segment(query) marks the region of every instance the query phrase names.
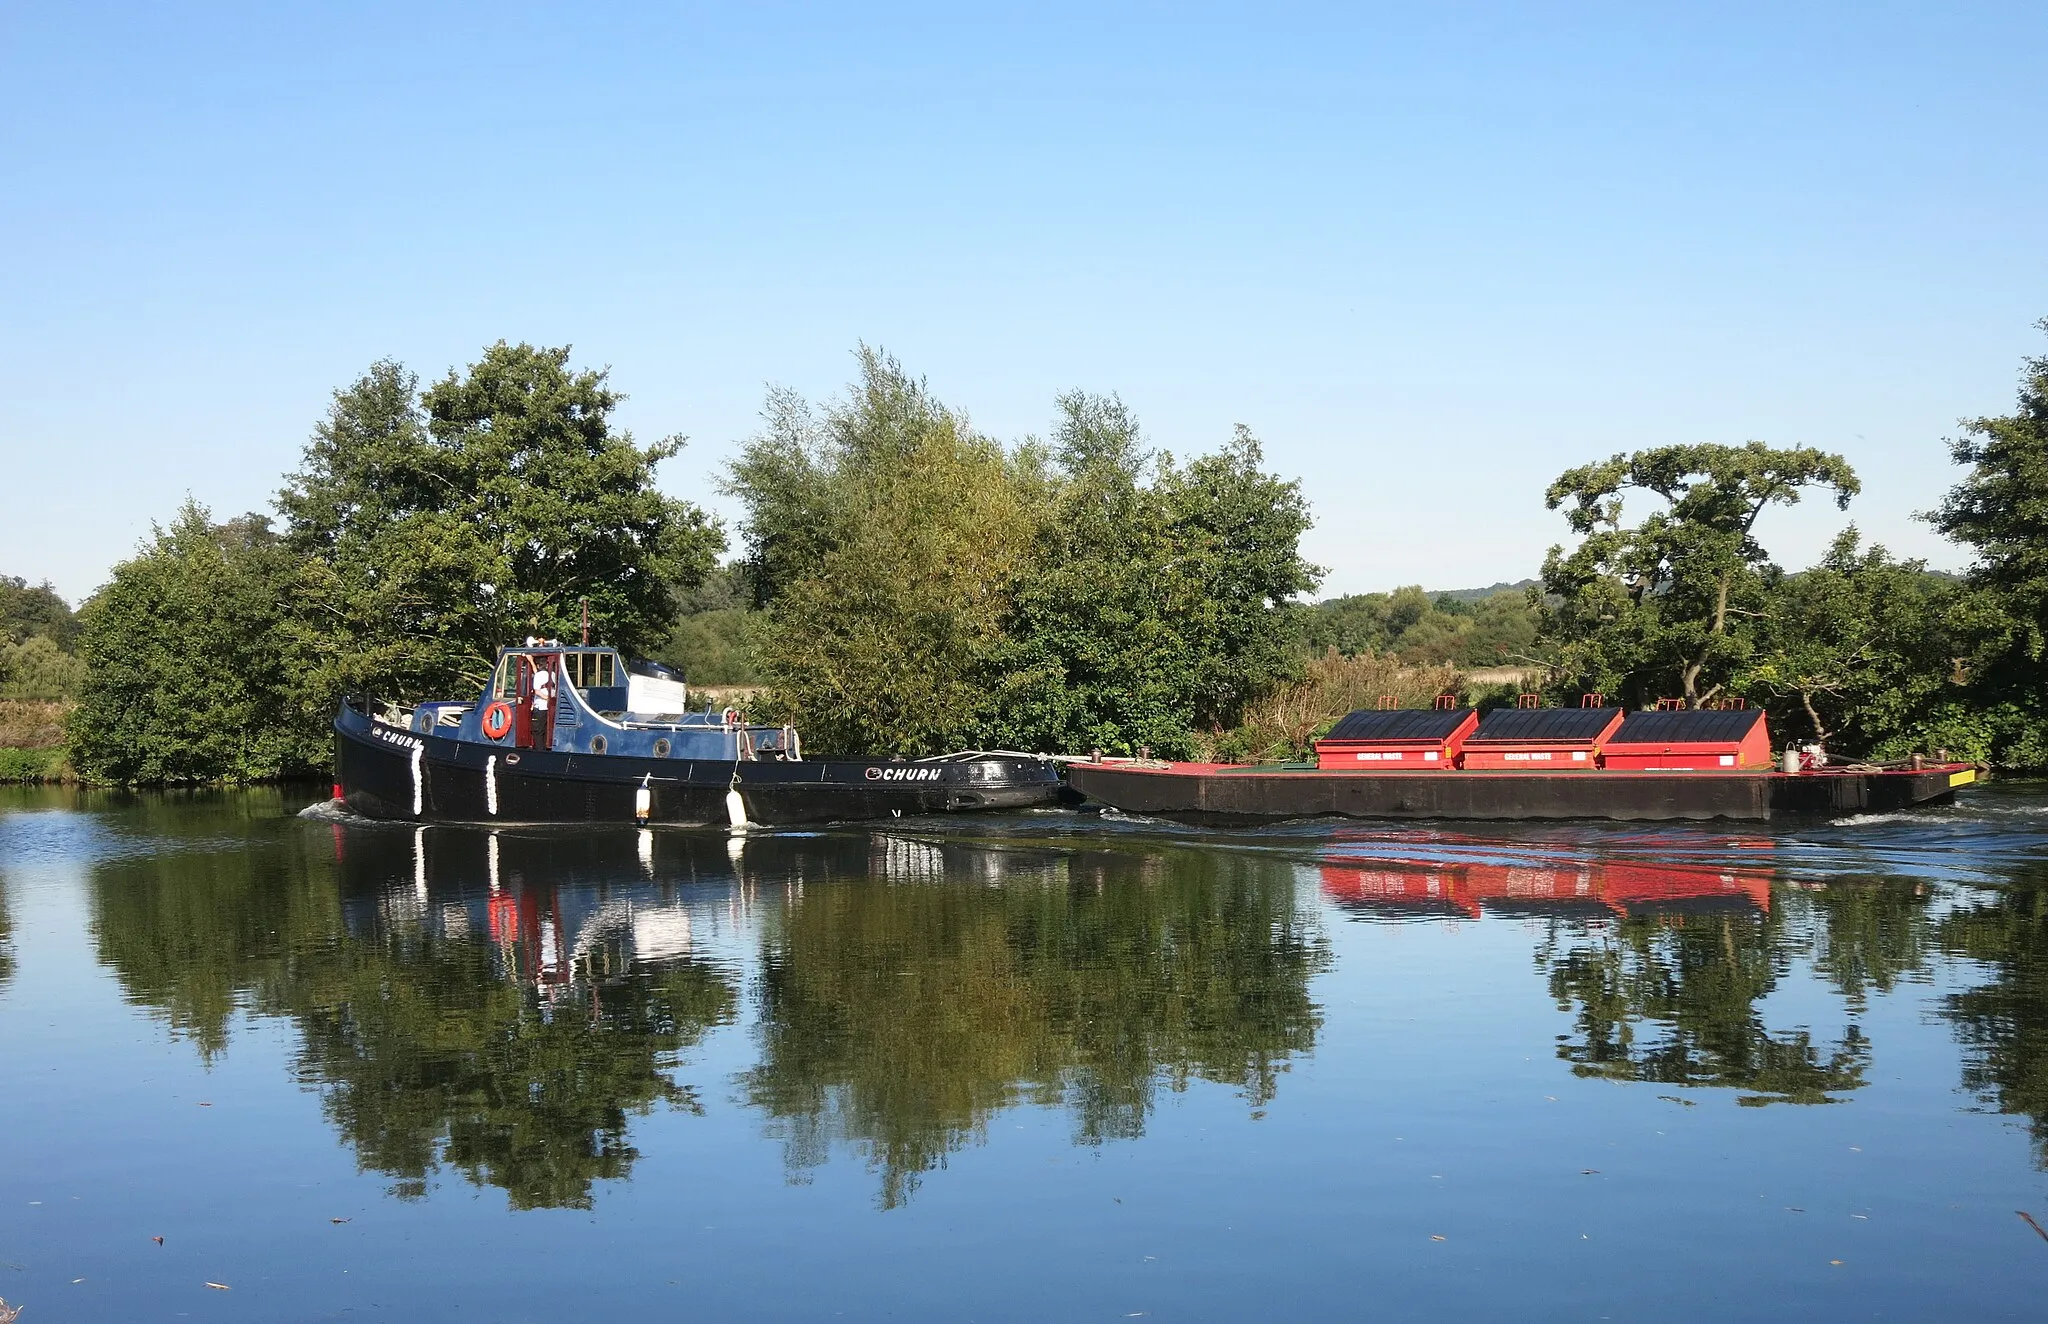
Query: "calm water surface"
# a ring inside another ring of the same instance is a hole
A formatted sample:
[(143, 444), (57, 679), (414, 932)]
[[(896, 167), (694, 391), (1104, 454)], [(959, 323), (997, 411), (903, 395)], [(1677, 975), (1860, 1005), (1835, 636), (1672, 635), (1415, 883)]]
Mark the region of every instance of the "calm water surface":
[(2039, 1317), (2048, 1273), (2048, 1188), (2048, 788), (1989, 786), (1951, 810), (1782, 828), (1296, 826), (1228, 835), (1062, 813), (763, 835), (384, 828), (307, 820), (279, 793), (143, 797), (0, 790), (0, 1296), (44, 1321), (190, 1319), (1047, 1319)]

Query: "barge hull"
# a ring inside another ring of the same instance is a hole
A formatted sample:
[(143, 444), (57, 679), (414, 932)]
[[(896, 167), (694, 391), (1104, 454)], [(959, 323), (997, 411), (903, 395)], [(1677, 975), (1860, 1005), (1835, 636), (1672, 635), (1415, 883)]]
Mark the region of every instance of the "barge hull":
[[(1056, 769), (1037, 760), (994, 758), (928, 763), (829, 760), (729, 761), (640, 758), (527, 749), (511, 751), (389, 727), (345, 706), (336, 722), (336, 792), (347, 809), (364, 817), (401, 822), (498, 823), (645, 823), (683, 826), (728, 826), (732, 821), (727, 793), (738, 790), (747, 822), (766, 825), (844, 821), (1037, 806), (1054, 802), (1061, 789)], [(646, 790), (648, 814), (641, 819), (637, 798)]]
[(1496, 820), (1607, 819), (1629, 821), (1712, 820), (1768, 821), (1775, 818), (1891, 811), (1952, 801), (1956, 787), (1975, 779), (1969, 765), (1944, 765), (1914, 770), (1855, 772), (1628, 773), (1599, 770), (1554, 773), (1432, 772), (1369, 774), (1318, 772), (1262, 772), (1202, 765), (1155, 767), (1084, 763), (1070, 766), (1069, 782), (1078, 792), (1121, 811), (1206, 825), (1233, 826), (1297, 818)]

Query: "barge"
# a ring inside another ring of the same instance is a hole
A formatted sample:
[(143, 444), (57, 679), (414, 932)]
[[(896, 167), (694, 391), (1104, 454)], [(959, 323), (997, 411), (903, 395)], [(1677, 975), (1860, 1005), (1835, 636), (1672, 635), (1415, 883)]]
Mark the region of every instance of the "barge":
[(501, 650), (491, 678), (475, 701), (424, 702), (409, 712), (344, 700), (336, 716), (336, 803), (363, 817), (407, 822), (663, 824), (693, 826), (805, 823), (1032, 807), (1053, 802), (1063, 791), (1056, 762), (1029, 755), (972, 751), (920, 760), (807, 758), (794, 728), (747, 723), (736, 709), (690, 712), (687, 686), (664, 667), (626, 661), (608, 647), (540, 643)]
[(1495, 820), (1598, 819), (1645, 821), (1726, 819), (1750, 821), (1891, 811), (1950, 802), (1958, 788), (1976, 781), (1975, 765), (1918, 758), (1896, 765), (1804, 766), (1772, 767), (1765, 713), (1749, 709), (1624, 711), (1589, 703), (1577, 709), (1513, 708), (1484, 714), (1444, 704), (1433, 710), (1364, 710), (1348, 715), (1317, 746), (1315, 764), (1242, 765), (1097, 758), (1069, 765), (1069, 785), (1090, 799), (1124, 812), (1207, 825), (1232, 826), (1299, 818)]

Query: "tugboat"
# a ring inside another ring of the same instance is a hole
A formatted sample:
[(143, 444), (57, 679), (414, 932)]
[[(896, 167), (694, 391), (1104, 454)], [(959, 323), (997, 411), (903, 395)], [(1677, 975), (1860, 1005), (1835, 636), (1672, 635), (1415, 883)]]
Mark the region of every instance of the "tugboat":
[(690, 711), (688, 686), (668, 667), (626, 660), (612, 647), (539, 642), (501, 649), (492, 676), (476, 700), (423, 702), (408, 713), (345, 699), (336, 715), (336, 802), (363, 817), (410, 822), (663, 824), (693, 826), (773, 825), (1030, 807), (1052, 803), (1062, 791), (1057, 763), (1028, 754), (970, 751), (920, 760), (806, 759), (795, 728), (749, 724), (736, 709)]
[(1661, 709), (1625, 712), (1590, 694), (1578, 708), (1538, 708), (1530, 695), (1520, 707), (1481, 714), (1445, 695), (1432, 710), (1377, 709), (1352, 712), (1316, 745), (1316, 763), (1248, 766), (1097, 758), (1070, 763), (1067, 778), (1076, 791), (1120, 811), (1221, 827), (1324, 816), (1379, 819), (1529, 820), (1557, 819), (1666, 820), (1753, 820), (1890, 811), (1951, 802), (1957, 789), (1976, 781), (1975, 765), (1919, 756), (1893, 763), (1833, 765), (1794, 749), (1774, 768), (1765, 713), (1757, 708), (1685, 709), (1668, 700)]

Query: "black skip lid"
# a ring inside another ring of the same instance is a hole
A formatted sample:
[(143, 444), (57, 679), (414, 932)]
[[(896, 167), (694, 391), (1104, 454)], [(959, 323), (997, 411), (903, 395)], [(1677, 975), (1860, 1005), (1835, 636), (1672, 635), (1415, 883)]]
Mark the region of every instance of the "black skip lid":
[(1367, 741), (1425, 741), (1440, 742), (1449, 738), (1467, 721), (1473, 711), (1468, 708), (1449, 709), (1357, 710), (1344, 717), (1323, 739)]
[(1765, 714), (1763, 708), (1713, 710), (1656, 710), (1631, 712), (1607, 745), (1638, 744), (1719, 743), (1736, 744), (1746, 738)]
[(1489, 713), (1483, 718), (1467, 745), (1488, 742), (1590, 742), (1598, 738), (1621, 711), (1617, 708), (1502, 708)]

